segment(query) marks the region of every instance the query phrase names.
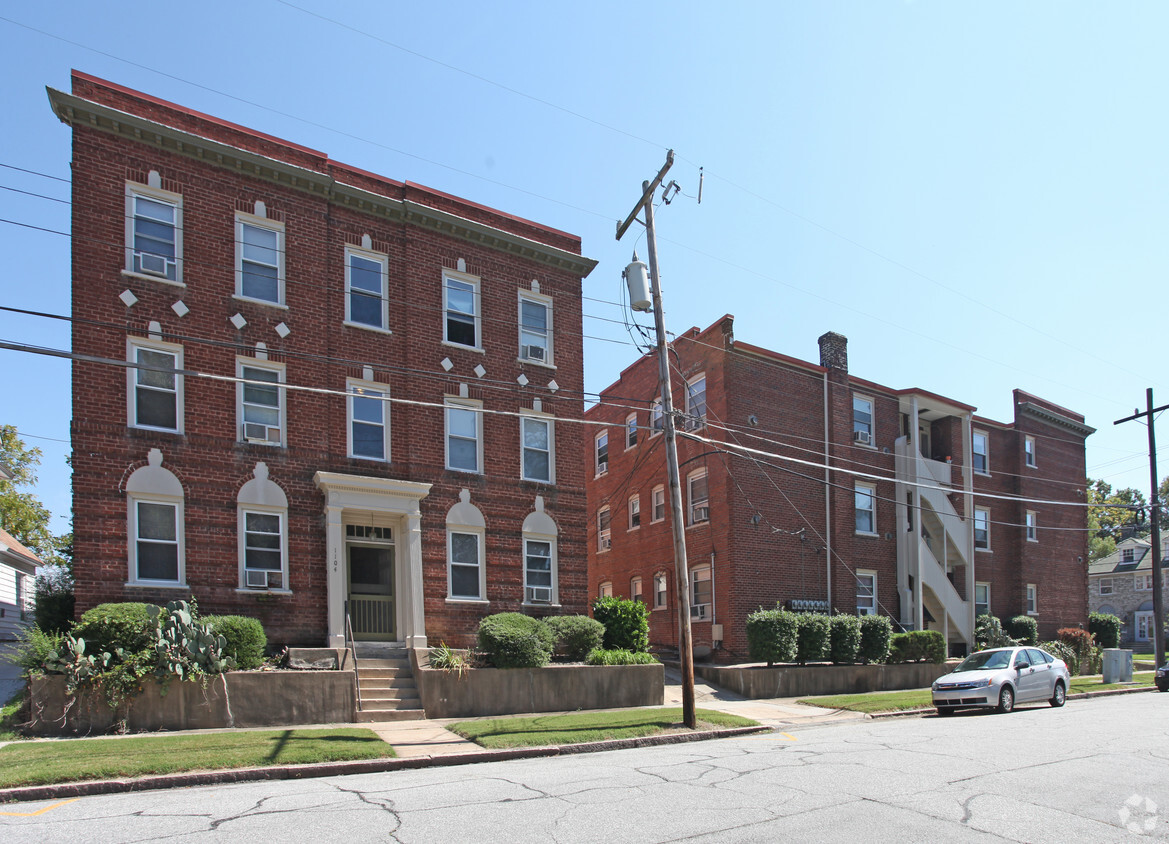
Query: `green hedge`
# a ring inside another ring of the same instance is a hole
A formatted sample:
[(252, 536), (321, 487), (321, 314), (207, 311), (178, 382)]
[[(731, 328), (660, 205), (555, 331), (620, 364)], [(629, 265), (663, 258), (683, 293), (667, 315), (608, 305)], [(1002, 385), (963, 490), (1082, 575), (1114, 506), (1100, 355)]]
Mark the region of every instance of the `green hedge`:
[(891, 638), (889, 664), (926, 661), (938, 664), (943, 663), (946, 658), (946, 644), (941, 632), (930, 630), (924, 630), (893, 634)]
[(796, 659), (800, 664), (823, 661), (829, 657), (829, 637), (830, 625), (829, 616), (816, 613), (804, 613), (798, 615), (797, 650)]
[(595, 599), (592, 605), (593, 617), (604, 626), (603, 648), (608, 649), (624, 649), (636, 652), (647, 652), (649, 648), (648, 626), (648, 608), (640, 601), (609, 596)]
[(541, 667), (547, 664), (551, 658), (553, 635), (550, 629), (537, 619), (515, 612), (506, 612), (485, 617), (480, 623), (477, 636), (479, 649), (484, 652), (492, 665), (498, 668), (522, 668)]
[(1119, 618), (1111, 614), (1106, 613), (1092, 612), (1089, 616), (1089, 632), (1094, 636), (1097, 643), (1103, 648), (1115, 648), (1119, 647), (1123, 624)]
[(595, 648), (588, 653), (585, 661), (589, 665), (600, 665), (607, 666), (645, 664), (655, 664), (659, 661), (651, 654), (646, 652), (635, 652), (624, 649), (607, 649)]
[(799, 621), (797, 614), (779, 609), (765, 610), (761, 608), (748, 616), (746, 626), (749, 658), (755, 661), (766, 661), (769, 666), (778, 662), (792, 662), (796, 659)]
[(153, 620), (147, 603), (126, 602), (100, 604), (85, 612), (71, 633), (77, 638), (86, 641), (86, 654), (115, 653), (118, 647), (128, 656), (153, 646)]
[(1009, 636), (1018, 641), (1020, 645), (1036, 646), (1038, 642), (1038, 627), (1036, 619), (1028, 615), (1019, 615), (1012, 618), (1007, 622), (1006, 631)]
[(549, 616), (542, 621), (553, 634), (553, 653), (568, 660), (581, 661), (593, 650), (602, 647), (606, 627), (594, 619), (583, 615)]
[(861, 632), (861, 619), (855, 615), (839, 614), (831, 617), (829, 633), (829, 655), (833, 664), (849, 664), (856, 663), (860, 646)]
[(240, 670), (256, 669), (262, 664), (267, 643), (266, 635), (262, 625), (257, 619), (235, 615), (214, 616), (204, 616), (200, 621), (214, 633), (224, 638), (226, 643), (222, 653), (234, 658), (237, 666)]
[(887, 616), (875, 615), (860, 616), (860, 643), (857, 656), (859, 662), (873, 664), (884, 664), (888, 658), (890, 651), (890, 642), (892, 634), (891, 620)]
[(1039, 647), (1065, 662), (1069, 672), (1073, 676), (1077, 676), (1080, 672), (1079, 660), (1077, 659), (1075, 649), (1071, 646), (1061, 641), (1056, 640), (1047, 642), (1040, 643)]

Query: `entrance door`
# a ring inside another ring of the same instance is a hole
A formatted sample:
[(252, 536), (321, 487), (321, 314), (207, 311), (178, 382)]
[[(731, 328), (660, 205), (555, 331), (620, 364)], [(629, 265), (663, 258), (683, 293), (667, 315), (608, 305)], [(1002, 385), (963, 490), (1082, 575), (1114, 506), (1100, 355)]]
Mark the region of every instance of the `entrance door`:
[(347, 548), (349, 579), (349, 609), (354, 639), (366, 641), (395, 641), (394, 548), (392, 544), (380, 544), (349, 542)]

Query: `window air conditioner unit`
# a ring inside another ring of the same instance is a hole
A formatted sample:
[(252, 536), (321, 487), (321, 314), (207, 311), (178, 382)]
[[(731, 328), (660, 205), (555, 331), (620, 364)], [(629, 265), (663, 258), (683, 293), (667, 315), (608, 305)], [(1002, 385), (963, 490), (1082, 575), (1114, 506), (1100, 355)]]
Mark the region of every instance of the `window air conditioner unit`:
[(608, 467), (607, 461), (599, 461), (597, 465), (597, 474), (600, 475), (607, 473)]
[(259, 588), (263, 589), (268, 587), (268, 570), (263, 570), (245, 569), (245, 583), (248, 588)]
[(694, 521), (695, 523), (700, 522), (709, 521), (709, 506), (699, 506), (693, 508)]
[(151, 253), (139, 252), (138, 255), (140, 268), (142, 272), (166, 276), (167, 270), (168, 259), (164, 256)]
[(697, 605), (691, 605), (691, 618), (700, 620), (708, 618), (709, 612), (709, 604), (699, 604)]
[(536, 345), (525, 345), (523, 348), (523, 358), (535, 361), (544, 361), (546, 351), (544, 347)]
[(260, 443), (276, 443), (280, 442), (280, 429), (277, 427), (254, 423), (245, 423), (243, 427), (244, 429), (244, 438), (247, 442)]
[(603, 551), (611, 548), (611, 537), (606, 536), (601, 538), (600, 543), (600, 547)]
[(529, 587), (525, 588), (525, 598), (528, 603), (551, 603), (551, 587)]
[(854, 431), (854, 442), (866, 445), (871, 445), (871, 433), (867, 431)]

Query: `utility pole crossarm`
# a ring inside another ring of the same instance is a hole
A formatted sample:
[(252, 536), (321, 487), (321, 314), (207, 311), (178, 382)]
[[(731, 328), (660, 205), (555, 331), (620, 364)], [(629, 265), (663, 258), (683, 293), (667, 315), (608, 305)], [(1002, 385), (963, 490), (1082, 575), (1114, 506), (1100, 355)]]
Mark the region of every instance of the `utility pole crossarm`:
[(617, 226), (616, 239), (620, 240), (639, 212), (651, 201), (654, 193), (663, 180), (665, 175), (672, 166), (674, 159), (674, 153), (672, 149), (667, 151), (667, 160), (656, 176), (645, 189), (641, 198), (633, 208), (625, 220)]

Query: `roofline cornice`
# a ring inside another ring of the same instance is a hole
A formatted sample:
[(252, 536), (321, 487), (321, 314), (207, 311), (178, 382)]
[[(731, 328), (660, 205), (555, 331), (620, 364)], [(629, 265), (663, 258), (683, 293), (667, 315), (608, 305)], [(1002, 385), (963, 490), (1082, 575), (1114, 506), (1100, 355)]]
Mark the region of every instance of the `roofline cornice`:
[(84, 99), (49, 87), (47, 91), (53, 112), (67, 125), (97, 130), (238, 173), (258, 178), (397, 223), (408, 224), (548, 266), (584, 278), (595, 268), (597, 261), (544, 243), (419, 203), (392, 198), (337, 181), (331, 174), (297, 166)]
[(1067, 429), (1081, 436), (1086, 437), (1094, 433), (1096, 429), (1079, 421), (1031, 402), (1019, 402), (1017, 408), (1020, 415), (1026, 416)]

